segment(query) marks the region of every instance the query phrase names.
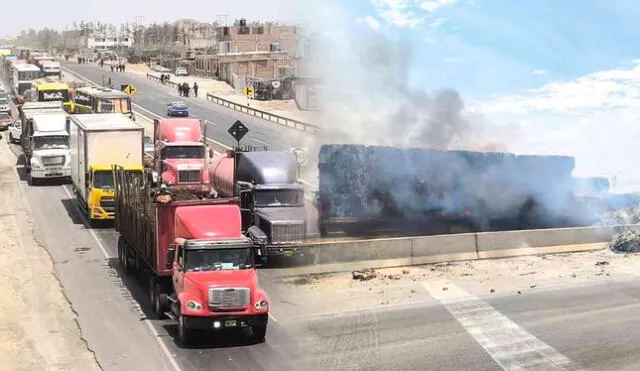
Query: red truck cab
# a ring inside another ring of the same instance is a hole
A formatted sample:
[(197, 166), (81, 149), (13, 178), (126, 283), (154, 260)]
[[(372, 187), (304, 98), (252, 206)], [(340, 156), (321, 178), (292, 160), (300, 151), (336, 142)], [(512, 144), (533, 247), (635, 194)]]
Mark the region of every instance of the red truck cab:
[(211, 191), (207, 167), (208, 157), (202, 135), (203, 121), (199, 119), (187, 118), (154, 119), (154, 140), (155, 144), (154, 163), (154, 169), (159, 176), (159, 181), (168, 184), (174, 189), (186, 189), (204, 195), (209, 195)]
[(171, 268), (172, 293), (152, 295), (155, 312), (163, 312), (165, 303), (168, 305), (168, 315), (178, 321), (179, 341), (188, 345), (193, 330), (211, 330), (251, 328), (254, 337), (260, 341), (265, 338), (268, 320), (269, 304), (267, 293), (259, 288), (256, 266), (255, 241), (241, 234), (240, 208), (233, 204), (175, 207), (174, 218), (174, 240), (167, 250), (166, 265)]

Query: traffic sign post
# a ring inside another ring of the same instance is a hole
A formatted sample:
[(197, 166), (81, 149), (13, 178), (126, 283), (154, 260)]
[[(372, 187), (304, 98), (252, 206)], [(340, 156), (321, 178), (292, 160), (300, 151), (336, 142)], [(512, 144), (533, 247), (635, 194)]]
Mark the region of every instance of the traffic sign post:
[(135, 95), (137, 90), (135, 86), (131, 84), (121, 84), (121, 90), (127, 94), (127, 95), (131, 96)]
[(253, 97), (254, 95), (254, 89), (252, 86), (248, 85), (243, 88), (242, 93), (248, 97), (250, 96)]
[(236, 121), (228, 130), (228, 132), (237, 142), (237, 147), (240, 147), (239, 141), (249, 132), (249, 130), (241, 121), (237, 120)]

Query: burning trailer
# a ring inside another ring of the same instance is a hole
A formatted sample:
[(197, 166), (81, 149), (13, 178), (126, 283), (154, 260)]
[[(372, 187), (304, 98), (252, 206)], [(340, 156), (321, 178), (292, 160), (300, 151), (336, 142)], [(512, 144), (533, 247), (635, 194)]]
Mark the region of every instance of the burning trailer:
[(322, 145), (319, 156), (319, 186), (318, 197), (319, 227), (321, 235), (344, 234), (353, 236), (390, 235), (421, 235), (479, 231), (530, 229), (587, 225), (589, 221), (581, 216), (574, 193), (575, 182), (571, 176), (576, 162), (573, 157), (518, 155), (507, 153), (460, 151), (445, 151), (413, 148), (409, 149), (356, 145)]

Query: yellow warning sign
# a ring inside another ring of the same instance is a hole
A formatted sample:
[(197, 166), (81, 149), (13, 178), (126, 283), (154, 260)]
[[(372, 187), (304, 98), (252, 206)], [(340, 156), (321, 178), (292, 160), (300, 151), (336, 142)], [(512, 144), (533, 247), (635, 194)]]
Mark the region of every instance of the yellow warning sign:
[(135, 95), (136, 91), (137, 90), (135, 86), (131, 84), (129, 84), (125, 86), (123, 90), (127, 95), (131, 96)]
[(242, 93), (247, 96), (253, 96), (254, 94), (254, 90), (252, 86), (248, 85), (242, 90)]

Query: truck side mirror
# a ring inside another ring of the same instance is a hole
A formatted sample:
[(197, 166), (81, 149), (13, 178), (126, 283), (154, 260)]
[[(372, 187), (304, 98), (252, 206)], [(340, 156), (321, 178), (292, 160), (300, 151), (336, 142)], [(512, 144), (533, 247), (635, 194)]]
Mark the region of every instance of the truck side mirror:
[(176, 251), (174, 247), (169, 247), (167, 250), (167, 259), (165, 267), (168, 269), (169, 269), (172, 267), (175, 256), (175, 253)]
[(267, 251), (268, 237), (258, 226), (253, 226), (248, 228), (246, 234), (252, 241), (254, 245), (254, 248), (257, 248), (256, 261), (261, 264), (266, 261), (267, 255)]

